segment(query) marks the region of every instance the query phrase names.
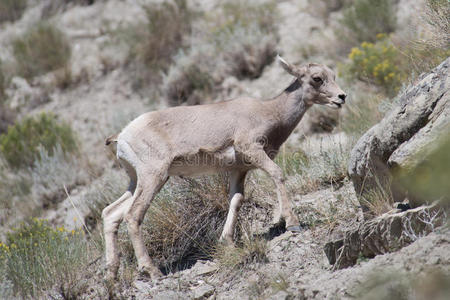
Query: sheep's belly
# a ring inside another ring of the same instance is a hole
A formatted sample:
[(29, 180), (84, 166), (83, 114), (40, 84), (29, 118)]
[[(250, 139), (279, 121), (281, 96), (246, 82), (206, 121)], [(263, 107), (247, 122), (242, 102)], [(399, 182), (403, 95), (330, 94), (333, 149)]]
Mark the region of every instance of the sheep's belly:
[(247, 169), (251, 168), (245, 164), (239, 155), (237, 155), (233, 146), (230, 146), (220, 151), (214, 152), (207, 152), (201, 151), (195, 154), (192, 154), (185, 157), (176, 158), (172, 163), (169, 169), (169, 176), (192, 176), (216, 173), (222, 171), (227, 171), (233, 169)]

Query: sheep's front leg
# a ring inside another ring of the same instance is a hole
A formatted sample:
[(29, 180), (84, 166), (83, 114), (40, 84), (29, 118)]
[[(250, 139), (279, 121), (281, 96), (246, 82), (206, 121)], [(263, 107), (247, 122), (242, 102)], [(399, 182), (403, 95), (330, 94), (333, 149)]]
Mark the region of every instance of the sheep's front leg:
[(234, 243), (233, 242), (233, 236), (237, 220), (237, 215), (240, 207), (244, 199), (244, 184), (245, 180), (246, 172), (241, 172), (235, 171), (230, 174), (230, 190), (229, 194), (230, 200), (230, 205), (225, 225), (222, 233), (220, 239), (221, 241), (225, 241), (230, 244)]
[(286, 223), (286, 229), (290, 231), (300, 231), (300, 224), (298, 218), (293, 212), (291, 202), (289, 201), (287, 191), (284, 183), (285, 181), (281, 168), (274, 162), (270, 158), (265, 152), (261, 144), (253, 144), (244, 153), (246, 158), (249, 160), (252, 165), (265, 171), (272, 179), (276, 186), (279, 209), (278, 213), (275, 217), (275, 223), (280, 223), (284, 219)]

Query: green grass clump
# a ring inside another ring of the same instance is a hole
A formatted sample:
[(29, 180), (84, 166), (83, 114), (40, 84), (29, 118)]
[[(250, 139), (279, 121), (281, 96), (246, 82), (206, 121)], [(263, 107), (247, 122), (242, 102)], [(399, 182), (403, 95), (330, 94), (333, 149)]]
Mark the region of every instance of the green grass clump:
[(6, 241), (0, 244), (0, 271), (12, 283), (14, 296), (25, 298), (36, 298), (44, 291), (57, 286), (62, 296), (73, 296), (80, 292), (81, 276), (80, 268), (87, 262), (89, 255), (83, 231), (75, 230), (68, 231), (63, 227), (53, 228), (44, 220), (32, 219), (7, 234)]
[(396, 14), (394, 1), (388, 0), (354, 0), (352, 4), (345, 9), (341, 23), (349, 30), (351, 35), (356, 42), (361, 42), (365, 41), (374, 42), (376, 41), (376, 35), (382, 33), (390, 33), (395, 31), (396, 27)]
[(0, 23), (6, 22), (8, 21), (12, 22), (18, 19), (20, 19), (27, 5), (27, 0), (0, 0)]
[(35, 76), (41, 75), (54, 70), (64, 68), (69, 62), (71, 55), (71, 49), (68, 41), (65, 35), (58, 29), (49, 23), (41, 22), (31, 27), (20, 37), (14, 40), (12, 44), (13, 48), (13, 53), (17, 63), (18, 74), (26, 78), (31, 78)]
[(374, 84), (380, 87), (389, 95), (393, 96), (400, 88), (402, 84), (407, 78), (407, 74), (402, 68), (402, 58), (398, 49), (393, 46), (385, 36), (384, 34), (378, 34), (379, 39), (376, 43), (364, 42), (358, 47), (353, 47), (348, 57), (350, 61), (345, 72), (352, 78), (356, 78), (369, 83)]
[(35, 159), (39, 159), (39, 148), (42, 147), (52, 156), (54, 148), (58, 143), (64, 152), (74, 153), (77, 152), (77, 144), (75, 134), (69, 125), (64, 123), (58, 122), (55, 115), (43, 113), (34, 118), (29, 117), (14, 125), (9, 127), (7, 132), (0, 136), (0, 152), (11, 167), (15, 168), (32, 166)]
[(308, 162), (308, 157), (303, 151), (299, 150), (298, 151), (286, 153), (281, 153), (275, 157), (274, 161), (281, 167), (285, 175), (290, 176), (295, 174), (299, 174), (303, 172), (303, 168)]

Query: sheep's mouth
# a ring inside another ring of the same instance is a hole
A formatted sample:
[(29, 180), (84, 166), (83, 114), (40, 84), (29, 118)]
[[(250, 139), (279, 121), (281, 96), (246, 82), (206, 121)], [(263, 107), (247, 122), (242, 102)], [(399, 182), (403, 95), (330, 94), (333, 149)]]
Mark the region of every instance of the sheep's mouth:
[(339, 109), (343, 108), (342, 107), (342, 104), (344, 104), (336, 101), (331, 101), (331, 102), (326, 105), (332, 108)]
[(337, 106), (337, 108), (341, 109), (340, 108), (342, 107), (342, 103), (337, 103), (339, 102), (332, 101), (333, 104)]

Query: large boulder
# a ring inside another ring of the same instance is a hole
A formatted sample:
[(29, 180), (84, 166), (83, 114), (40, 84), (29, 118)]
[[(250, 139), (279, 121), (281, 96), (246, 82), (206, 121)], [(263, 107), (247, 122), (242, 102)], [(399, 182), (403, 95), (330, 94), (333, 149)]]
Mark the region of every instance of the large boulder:
[[(366, 218), (373, 217), (369, 212), (369, 197), (376, 188), (387, 183), (391, 184), (394, 172), (404, 171), (412, 173), (438, 146), (444, 137), (449, 137), (450, 127), (450, 79), (449, 74), (450, 58), (448, 58), (429, 73), (422, 75), (415, 83), (410, 85), (398, 98), (398, 102), (382, 121), (374, 126), (361, 137), (351, 152), (348, 169), (349, 174), (359, 199)], [(394, 201), (403, 201), (408, 192), (396, 186), (392, 186)], [(412, 206), (419, 206), (423, 200), (416, 199)], [(408, 199), (415, 198), (408, 195)]]
[(362, 223), (358, 229), (346, 232), (344, 238), (328, 242), (323, 248), (330, 264), (332, 264), (334, 269), (340, 269), (352, 266), (357, 263), (358, 259), (365, 259), (388, 253), (397, 251), (431, 232), (435, 231), (447, 222), (447, 212), (436, 202), (429, 206), (423, 206), (405, 211), (404, 212), (393, 210), (382, 215)]

